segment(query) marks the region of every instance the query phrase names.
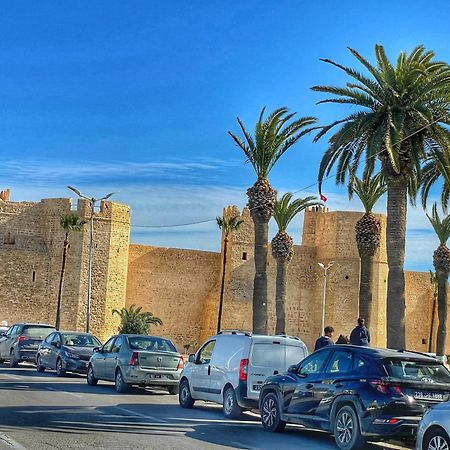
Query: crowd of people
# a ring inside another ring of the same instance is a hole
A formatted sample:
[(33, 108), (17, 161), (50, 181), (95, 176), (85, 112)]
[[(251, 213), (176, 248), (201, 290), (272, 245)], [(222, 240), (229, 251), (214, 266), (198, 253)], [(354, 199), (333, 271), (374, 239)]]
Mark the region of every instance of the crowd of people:
[[(351, 331), (350, 338), (345, 337), (347, 336), (340, 335), (336, 343), (337, 344), (348, 344), (360, 346), (370, 346), (370, 335), (369, 331), (365, 325), (365, 318), (357, 318), (357, 326)], [(334, 330), (333, 326), (326, 326), (324, 329), (324, 334), (316, 340), (314, 351), (329, 345), (334, 345), (335, 343), (333, 340)]]

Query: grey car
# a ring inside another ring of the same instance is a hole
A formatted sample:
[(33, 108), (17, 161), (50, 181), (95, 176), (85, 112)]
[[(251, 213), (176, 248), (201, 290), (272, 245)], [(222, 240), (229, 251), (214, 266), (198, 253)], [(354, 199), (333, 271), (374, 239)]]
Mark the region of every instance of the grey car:
[(93, 334), (69, 331), (56, 331), (48, 336), (39, 346), (36, 357), (36, 365), (37, 371), (42, 373), (47, 369), (51, 369), (56, 370), (56, 374), (61, 377), (67, 372), (71, 372), (84, 374), (87, 370), (88, 362), (93, 353), (94, 348), (101, 346), (100, 342)]
[(114, 381), (116, 392), (125, 393), (132, 386), (150, 386), (166, 388), (172, 394), (178, 394), (179, 377), (184, 366), (184, 360), (171, 341), (162, 337), (138, 335), (114, 335), (102, 347), (95, 349), (88, 366), (87, 373), (87, 384), (96, 385), (99, 380)]
[(422, 421), (420, 422), (417, 434), (416, 449), (419, 450), (450, 450), (450, 402), (447, 401), (439, 404), (428, 410), (423, 417)]
[(0, 364), (8, 359), (10, 367), (16, 367), (21, 361), (35, 362), (36, 355), (39, 344), (52, 332), (55, 331), (55, 327), (51, 325), (45, 324), (19, 323), (10, 327), (7, 332), (0, 333)]

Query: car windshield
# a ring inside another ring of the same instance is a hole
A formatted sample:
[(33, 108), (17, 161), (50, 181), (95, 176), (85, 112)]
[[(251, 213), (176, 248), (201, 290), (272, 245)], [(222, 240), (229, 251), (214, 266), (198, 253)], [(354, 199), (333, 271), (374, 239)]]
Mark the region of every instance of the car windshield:
[(133, 350), (161, 351), (175, 352), (177, 351), (175, 347), (169, 340), (161, 338), (156, 337), (142, 336), (135, 336), (131, 337), (128, 337), (130, 348)]
[(430, 362), (409, 360), (393, 359), (384, 360), (384, 365), (389, 375), (392, 377), (398, 378), (403, 380), (431, 382), (438, 383), (450, 383), (450, 373), (442, 364)]
[(23, 329), (22, 334), (25, 335), (33, 337), (40, 337), (44, 338), (50, 334), (51, 332), (55, 331), (55, 329), (51, 327), (35, 326), (32, 325), (28, 326), (24, 326)]
[(91, 347), (100, 347), (101, 345), (100, 341), (96, 337), (91, 335), (81, 334), (62, 334), (63, 341), (63, 345), (68, 346)]

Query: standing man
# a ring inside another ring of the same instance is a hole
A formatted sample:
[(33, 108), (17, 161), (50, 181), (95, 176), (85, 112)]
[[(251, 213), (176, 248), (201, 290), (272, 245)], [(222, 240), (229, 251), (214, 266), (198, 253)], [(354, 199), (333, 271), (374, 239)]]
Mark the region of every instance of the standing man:
[(370, 335), (368, 330), (365, 324), (365, 318), (358, 318), (358, 324), (352, 331), (350, 337), (350, 342), (352, 345), (363, 346), (369, 346), (370, 342)]
[(315, 345), (314, 351), (319, 350), (319, 349), (329, 345), (334, 345), (334, 341), (331, 338), (333, 337), (334, 331), (333, 327), (330, 326), (326, 326), (324, 330), (324, 335), (317, 339)]

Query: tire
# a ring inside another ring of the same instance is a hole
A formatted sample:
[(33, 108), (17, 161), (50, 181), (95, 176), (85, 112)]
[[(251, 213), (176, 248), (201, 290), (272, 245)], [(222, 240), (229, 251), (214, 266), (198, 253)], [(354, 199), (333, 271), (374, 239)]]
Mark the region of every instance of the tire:
[(2, 364), (6, 361), (5, 360), (0, 358), (0, 364)]
[(88, 366), (87, 375), (87, 381), (88, 385), (92, 386), (96, 386), (98, 382), (98, 379), (95, 377), (92, 365), (90, 365)]
[(36, 359), (36, 368), (37, 372), (41, 373), (45, 372), (46, 367), (41, 364), (41, 358), (39, 354)]
[(426, 450), (438, 449), (443, 450), (450, 450), (450, 440), (448, 434), (442, 429), (438, 428), (431, 431), (431, 432), (424, 441), (423, 449)]
[(180, 382), (179, 389), (179, 403), (182, 408), (184, 408), (191, 409), (194, 405), (195, 401), (192, 397), (190, 391), (189, 383), (187, 379), (185, 378)]
[(228, 419), (236, 419), (240, 417), (242, 413), (242, 408), (239, 406), (234, 389), (230, 386), (225, 389), (223, 396), (223, 412), (224, 416)]
[(59, 377), (64, 377), (66, 373), (65, 369), (63, 368), (62, 361), (60, 358), (58, 358), (56, 364), (56, 375)]
[(14, 368), (18, 367), (18, 363), (20, 363), (15, 359), (14, 352), (15, 351), (11, 351), (10, 356), (9, 362), (9, 366), (12, 368)]
[(178, 395), (179, 393), (179, 385), (172, 385), (167, 387), (169, 394), (174, 395)]
[(120, 369), (116, 369), (115, 382), (115, 389), (117, 393), (119, 393), (123, 394), (128, 392), (130, 387), (129, 384), (124, 381), (123, 376), (123, 375)]
[(283, 432), (286, 426), (286, 422), (281, 419), (281, 414), (279, 402), (277, 395), (272, 392), (270, 392), (264, 396), (261, 402), (261, 420), (264, 430), (272, 432)]
[(358, 418), (356, 412), (351, 406), (345, 405), (338, 410), (334, 419), (333, 428), (336, 445), (341, 450), (359, 450), (364, 448), (367, 440), (362, 436)]

